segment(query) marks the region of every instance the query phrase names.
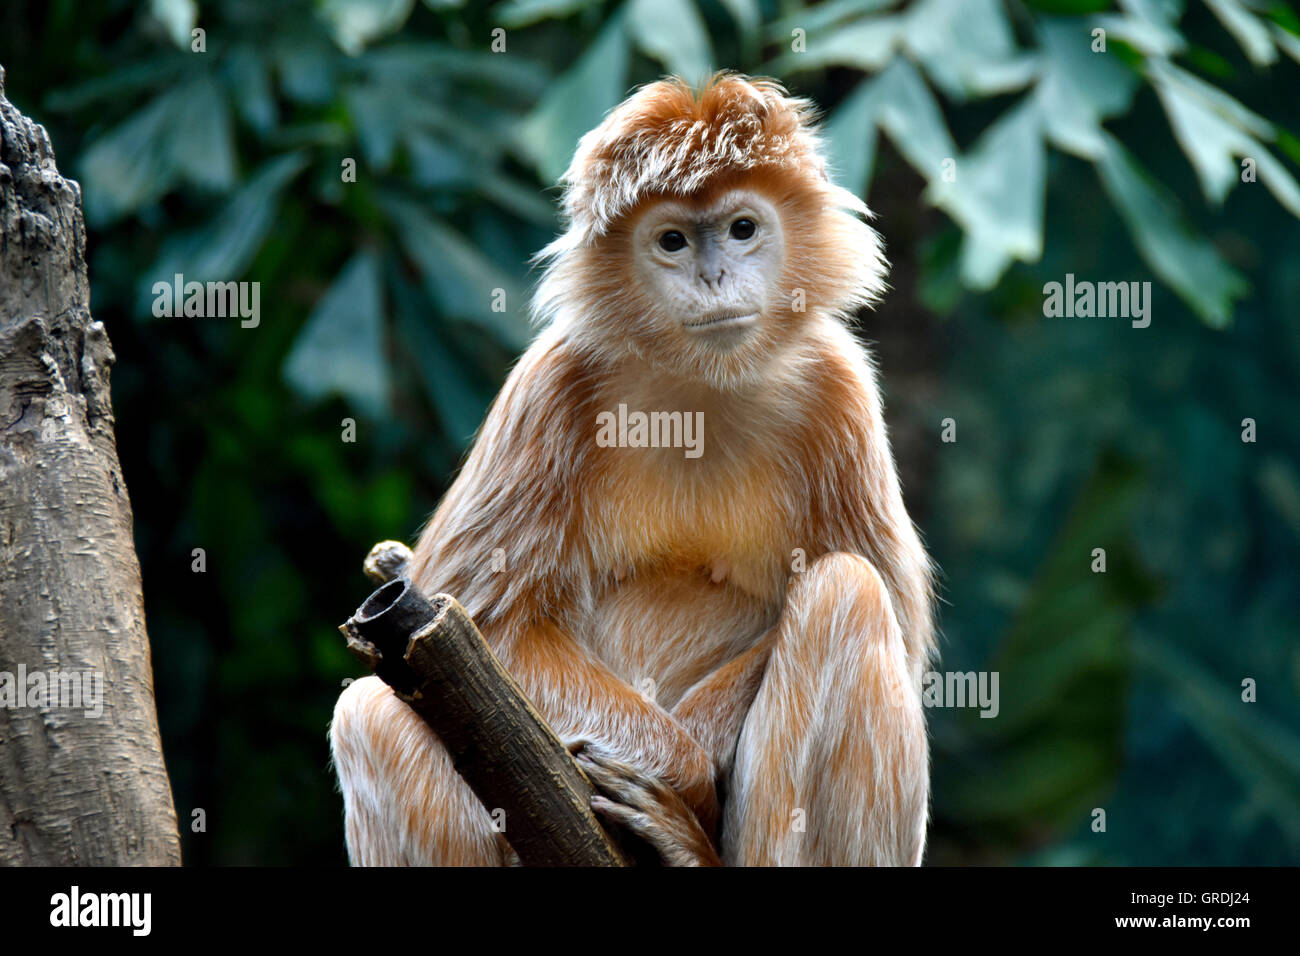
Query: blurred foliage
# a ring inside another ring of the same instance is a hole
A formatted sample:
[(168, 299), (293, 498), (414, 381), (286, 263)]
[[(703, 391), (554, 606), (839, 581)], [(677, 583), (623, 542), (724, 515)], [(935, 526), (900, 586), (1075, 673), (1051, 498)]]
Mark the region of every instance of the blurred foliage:
[[(114, 379), (120, 453), (134, 503), (166, 752), (182, 822), (204, 807), (210, 831), (183, 834), (188, 863), (341, 863), (341, 807), (326, 765), (325, 726), (341, 681), (357, 673), (333, 628), (367, 592), (358, 563), (374, 540), (412, 537), (437, 499), (511, 360), (527, 342), (528, 259), (557, 229), (551, 186), (581, 136), (634, 85), (673, 70), (696, 80), (718, 66), (777, 76), (824, 107), (837, 178), (872, 201), (895, 263), (895, 293), (863, 327), (877, 339), (910, 501), (943, 573), (944, 668), (1000, 671), (1001, 716), (932, 710), (935, 783), (931, 862), (1280, 863), (1300, 860), (1300, 412), (1294, 383), (1300, 379), (1300, 193), (1293, 170), (1300, 155), (1300, 15), (1276, 0), (835, 0), (814, 4), (760, 0), (514, 0), (490, 5), (441, 0), (17, 1), (0, 10), (0, 53), (10, 98), (50, 129), (61, 166), (84, 186), (95, 315), (107, 323), (120, 358)], [(1149, 330), (1115, 319), (1044, 319), (1042, 286), (1070, 274), (1101, 281), (1156, 280)], [(151, 286), (172, 276), (261, 282), (261, 322), (153, 318)], [(957, 421), (959, 441), (939, 444), (939, 421)], [(1259, 681), (1259, 703), (1241, 703), (1242, 679)], [(1095, 547), (1107, 549), (1107, 574), (1089, 571)], [(1090, 831), (1094, 806), (1107, 809), (1107, 833)], [(1259, 423), (1256, 444), (1239, 440), (1246, 417)], [(202, 547), (208, 572), (191, 573), (191, 549)], [(1242, 183), (1242, 158), (1253, 160), (1259, 181)], [(907, 372), (909, 354), (927, 356), (922, 373)], [(346, 418), (358, 422), (355, 443), (341, 440)]]

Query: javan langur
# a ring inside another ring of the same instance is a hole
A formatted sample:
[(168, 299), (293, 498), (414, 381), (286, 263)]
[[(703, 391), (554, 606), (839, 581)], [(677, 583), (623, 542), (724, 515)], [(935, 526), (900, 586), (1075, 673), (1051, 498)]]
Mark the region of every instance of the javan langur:
[[(872, 362), (844, 323), (883, 291), (885, 263), (864, 202), (829, 180), (807, 101), (790, 97), (774, 82), (720, 73), (698, 93), (676, 79), (642, 87), (582, 139), (564, 181), (565, 232), (538, 255), (547, 266), (533, 305), (542, 329), (497, 396), (461, 472), (422, 534), (409, 571), (425, 593), (448, 592), (465, 604), (499, 657), (601, 790), (593, 805), (601, 816), (642, 836), (670, 863), (915, 865), (923, 855), (928, 807), (928, 748), (919, 681), (934, 651), (930, 563), (903, 504)], [(503, 864), (510, 850), (427, 726), (376, 677), (353, 682), (337, 703), (330, 738), (345, 801), (349, 854), (355, 864)]]

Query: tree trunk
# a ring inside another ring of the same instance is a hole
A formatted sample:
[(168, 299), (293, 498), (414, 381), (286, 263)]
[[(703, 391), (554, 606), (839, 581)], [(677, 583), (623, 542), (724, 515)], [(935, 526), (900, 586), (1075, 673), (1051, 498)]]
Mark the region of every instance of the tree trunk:
[(161, 750), (139, 568), (133, 545), (132, 514), (115, 448), (108, 373), (114, 357), (102, 324), (91, 319), (79, 186), (58, 174), (48, 135), (5, 99), (0, 67), (0, 865), (159, 865), (180, 863), (177, 824)]

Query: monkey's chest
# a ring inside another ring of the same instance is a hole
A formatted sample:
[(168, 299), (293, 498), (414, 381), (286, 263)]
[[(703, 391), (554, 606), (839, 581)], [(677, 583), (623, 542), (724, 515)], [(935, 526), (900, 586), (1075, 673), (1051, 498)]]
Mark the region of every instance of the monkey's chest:
[(748, 593), (729, 582), (714, 582), (704, 569), (691, 574), (662, 570), (644, 571), (615, 584), (604, 593), (578, 629), (578, 639), (613, 672), (668, 709), (672, 707), (692, 685), (753, 645), (775, 622), (780, 607)]
[(784, 599), (789, 555), (798, 538), (791, 508), (783, 507), (758, 471), (749, 472), (739, 481), (692, 482), (651, 470), (627, 478), (621, 494), (598, 497), (613, 504), (591, 511), (589, 527), (593, 564), (603, 571), (594, 604), (576, 629), (580, 641), (618, 675), (671, 708), (690, 686), (754, 644), (775, 623)]

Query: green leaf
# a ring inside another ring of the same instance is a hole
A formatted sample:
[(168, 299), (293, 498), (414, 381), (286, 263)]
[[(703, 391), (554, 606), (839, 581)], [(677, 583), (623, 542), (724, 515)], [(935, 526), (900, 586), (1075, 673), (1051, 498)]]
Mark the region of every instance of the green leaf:
[(1300, 188), (1295, 179), (1279, 160), (1261, 146), (1252, 158), (1256, 160), (1258, 171), (1258, 178), (1282, 205), (1295, 216), (1300, 218)]
[(772, 63), (771, 72), (779, 75), (817, 70), (830, 66), (846, 66), (873, 73), (880, 70), (893, 59), (901, 36), (902, 20), (897, 15), (867, 19), (838, 28), (829, 28), (817, 34), (808, 31), (805, 52), (789, 52)]
[(899, 57), (879, 78), (878, 122), (910, 164), (929, 182), (940, 176), (943, 160), (957, 156), (957, 148), (950, 135), (938, 103), (918, 71), (905, 58)]
[(179, 170), (170, 151), (163, 146), (171, 132), (172, 115), (177, 111), (182, 94), (180, 90), (174, 89), (155, 98), (151, 103), (94, 141), (83, 154), (80, 165), (86, 218), (94, 225), (108, 224), (126, 213), (152, 202), (170, 190), (179, 177)]
[(1247, 294), (1248, 285), (1244, 277), (1220, 258), (1212, 244), (1189, 227), (1175, 198), (1159, 184), (1117, 140), (1104, 133), (1106, 151), (1095, 164), (1104, 187), (1128, 228), (1140, 252), (1157, 276), (1170, 285), (1187, 304), (1207, 323), (1217, 328), (1225, 327), (1232, 317), (1234, 300)]
[(1174, 643), (1156, 638), (1146, 638), (1136, 643), (1137, 659), (1146, 667), (1163, 678), (1179, 712), (1256, 801), (1264, 806), (1292, 839), (1300, 840), (1300, 739), (1293, 730), (1262, 715), (1257, 704), (1243, 705), (1240, 685), (1225, 684), (1206, 671)]
[(413, 0), (318, 0), (318, 9), (336, 43), (345, 53), (355, 56), (374, 40), (397, 31), (407, 21), (413, 6)]
[(556, 181), (567, 167), (579, 138), (599, 123), (606, 113), (620, 101), (625, 90), (628, 61), (627, 39), (622, 15), (614, 15), (591, 46), (572, 68), (552, 83), (548, 93), (520, 125), (517, 138), (519, 151), (537, 168), (544, 181)]
[(742, 47), (751, 53), (757, 48), (762, 20), (762, 14), (758, 0), (720, 0), (721, 5), (725, 7), (736, 25)]
[(1276, 515), (1299, 541), (1300, 539), (1300, 477), (1295, 466), (1279, 458), (1272, 457), (1261, 464), (1255, 477), (1255, 482), (1261, 494), (1261, 500), (1269, 504)]
[[(532, 338), (523, 311), (524, 295), (514, 278), (499, 268), (458, 233), (395, 197), (383, 197), (379, 203), (396, 224), (405, 251), (421, 272), (427, 292), (445, 314), (470, 321), (491, 332), (504, 345), (519, 352)], [(502, 312), (492, 310), (499, 289), (503, 294), (507, 310)]]
[(876, 125), (888, 133), (894, 144), (914, 169), (929, 181), (942, 173), (944, 160), (957, 156), (957, 146), (944, 123), (944, 115), (925, 81), (906, 57), (898, 57), (880, 76), (863, 83), (840, 106), (827, 126), (827, 143), (829, 155), (843, 185), (856, 193), (865, 194), (875, 159)]
[(171, 116), (172, 127), (165, 145), (172, 151), (180, 175), (195, 185), (221, 192), (232, 187), (236, 180), (236, 160), (228, 104), (222, 88), (211, 74), (203, 73), (185, 91), (183, 99)]
[(1064, 15), (1078, 15), (1092, 13), (1098, 13), (1111, 8), (1113, 0), (1025, 0), (1027, 7), (1049, 13)]
[(272, 89), (269, 65), (263, 55), (249, 44), (234, 48), (228, 56), (226, 64), (233, 100), (241, 116), (257, 132), (265, 135), (275, 127), (278, 119), (278, 106)]
[(206, 72), (166, 92), (97, 139), (83, 154), (81, 166), (86, 214), (93, 224), (104, 224), (159, 199), (183, 180), (213, 190), (227, 190), (235, 180), (235, 160), (227, 104), (216, 83)]
[(1153, 61), (1149, 66), (1149, 72), (1153, 78), (1166, 83), (1174, 83), (1200, 99), (1208, 106), (1230, 122), (1257, 138), (1268, 140), (1274, 139), (1274, 125), (1228, 94), (1190, 73), (1164, 61)]
[(929, 180), (940, 175), (943, 161), (956, 156), (957, 150), (948, 132), (939, 105), (918, 72), (907, 59), (899, 57), (875, 79), (862, 83), (835, 113), (827, 127), (828, 147), (834, 169), (840, 172), (841, 182), (855, 192), (864, 193), (869, 182), (875, 151), (875, 125), (885, 130), (901, 153), (922, 176)]
[(1270, 20), (1271, 24), (1283, 32), (1300, 37), (1300, 14), (1283, 0), (1272, 0), (1262, 12)]
[(1042, 76), (1035, 89), (1048, 138), (1058, 148), (1084, 158), (1095, 159), (1106, 149), (1101, 139), (1101, 125), (1104, 119), (1127, 112), (1141, 80), (1139, 76), (1118, 58), (1091, 52), (1091, 40), (1086, 21), (1045, 19), (1040, 24), (1042, 44)]
[(1227, 193), (1239, 180), (1236, 157), (1254, 155), (1260, 147), (1258, 143), (1176, 80), (1170, 71), (1152, 71), (1152, 84), (1161, 101), (1176, 138), (1195, 170), (1203, 192), (1211, 202), (1221, 203)]
[(1186, 42), (1181, 33), (1173, 26), (1161, 19), (1127, 15), (1100, 15), (1091, 18), (1091, 26), (1105, 29), (1108, 44), (1113, 40), (1123, 41), (1141, 54), (1153, 57), (1171, 57), (1183, 52)]
[(971, 152), (956, 160), (954, 180), (950, 182), (941, 177), (931, 178), (925, 197), (952, 217), (966, 232), (962, 256), (962, 278), (969, 286), (979, 289), (992, 288), (1013, 260), (1035, 261), (1042, 255), (1044, 194), (1046, 165), (1042, 120), (1032, 96), (1007, 113), (978, 139)]
[(429, 187), (452, 187), (463, 184), (471, 178), (475, 164), (472, 156), (435, 137), (418, 130), (408, 130), (403, 139), (410, 157), (411, 179), (419, 185)]
[(1272, 29), (1272, 36), (1277, 45), (1290, 57), (1300, 64), (1300, 37), (1275, 25)]
[(1217, 52), (1195, 43), (1189, 43), (1181, 58), (1188, 68), (1194, 70), (1201, 75), (1228, 82), (1234, 82), (1238, 77), (1238, 71), (1231, 61)]
[[(451, 81), (464, 87), (457, 92), (477, 98), (485, 92), (524, 97), (530, 102), (549, 81), (549, 73), (537, 62), (524, 57), (493, 53), (486, 50), (462, 49), (445, 44), (423, 41), (416, 43), (399, 41), (368, 50), (357, 59), (356, 64), (368, 77), (406, 87), (415, 96), (427, 96), (446, 92), (445, 87)], [(455, 115), (463, 117), (461, 110), (471, 108), (470, 103), (461, 102)]]
[(917, 287), (917, 298), (925, 308), (939, 315), (950, 315), (961, 299), (964, 289), (960, 278), (959, 255), (962, 237), (959, 229), (949, 226), (919, 245), (921, 271)]
[(403, 84), (384, 77), (350, 86), (344, 94), (349, 116), (357, 131), (359, 141), (369, 164), (377, 170), (389, 170), (394, 159), (397, 144), (423, 131), (433, 132), (440, 139), (456, 144), (457, 148), (477, 156), (494, 157), (501, 152), (501, 142), (494, 139), (487, 117), (481, 111), (476, 123), (466, 123), (438, 103)]
[(471, 180), (485, 196), (517, 217), (531, 221), (553, 231), (558, 226), (556, 206), (532, 185), (521, 182), (509, 176), (479, 167), (472, 172)]
[[(948, 781), (938, 766), (936, 789), (944, 786), (965, 820), (1017, 829), (1066, 826), (1115, 782), (1122, 764), (1125, 699), (1130, 668), (1127, 646), (1134, 611), (1155, 596), (1155, 584), (1137, 562), (1128, 533), (1142, 480), (1135, 467), (1105, 454), (1080, 493), (1064, 526), (1041, 563), (1041, 570), (1014, 623), (987, 668), (999, 676), (998, 715), (984, 720), (971, 711), (956, 712), (950, 719), (966, 730), (969, 760), (983, 769), (979, 776), (955, 775)], [(1104, 546), (1111, 568), (1104, 574), (1091, 572), (1092, 549)]]
[(901, 0), (830, 0), (825, 2), (803, 7), (770, 25), (768, 31), (769, 38), (773, 43), (786, 44), (791, 40), (791, 34), (794, 29), (803, 29), (808, 36), (824, 32), (830, 32), (833, 28), (843, 26), (846, 20), (864, 18), (868, 14), (898, 6)]
[(444, 429), (459, 450), (465, 448), (481, 423), (491, 398), (491, 390), (484, 387), (470, 372), (470, 367), (463, 357), (454, 353), (449, 337), (437, 334), (437, 330), (428, 323), (427, 317), (408, 307), (399, 310), (397, 328), (408, 346), (407, 351), (415, 360), (426, 391), (435, 408)]
[(825, 132), (826, 147), (830, 166), (838, 183), (857, 195), (865, 195), (872, 174), (876, 149), (876, 115), (878, 107), (877, 81), (863, 81), (839, 106), (826, 125)]
[(198, 10), (195, 0), (151, 0), (151, 15), (163, 25), (170, 39), (178, 48), (188, 51), (191, 43), (191, 32), (196, 25)]
[(330, 393), (339, 393), (365, 414), (373, 418), (381, 417), (387, 408), (389, 384), (383, 341), (383, 310), (378, 259), (373, 251), (365, 251), (357, 254), (317, 304), (286, 360), (284, 367), (285, 378), (294, 389), (308, 398), (319, 399)]
[(1037, 57), (1019, 51), (1001, 0), (922, 0), (907, 9), (902, 18), (903, 27), (900, 36), (903, 45), (924, 67), (927, 74), (942, 91), (956, 99), (1010, 92), (1025, 86), (1038, 72)]
[(1154, 63), (1151, 68), (1152, 84), (1160, 96), (1180, 144), (1192, 162), (1207, 196), (1217, 202), (1240, 180), (1238, 158), (1251, 158), (1258, 167), (1259, 178), (1284, 208), (1300, 218), (1300, 186), (1283, 164), (1270, 153), (1260, 140), (1279, 139), (1279, 145), (1285, 150), (1287, 144), (1273, 125), (1229, 95), (1189, 73), (1166, 63)]
[(1249, 158), (1256, 163), (1259, 179), (1293, 215), (1300, 216), (1300, 187), (1288, 171), (1255, 136), (1272, 139), (1275, 134), (1271, 124), (1231, 97), (1170, 64), (1152, 68), (1152, 83), (1164, 106), (1177, 139), (1196, 171), (1204, 193), (1213, 202), (1220, 203), (1232, 187), (1242, 180), (1238, 158)]
[(545, 20), (567, 18), (593, 5), (597, 0), (512, 0), (494, 8), (493, 13), (495, 22), (508, 29), (526, 27)]
[(665, 65), (670, 71), (695, 85), (706, 79), (712, 72), (712, 51), (708, 34), (692, 0), (632, 0), (628, 28), (638, 47), (649, 57)]
[(273, 58), (282, 88), (293, 100), (310, 105), (323, 106), (331, 102), (336, 94), (336, 68), (338, 60), (333, 47), (325, 37), (318, 38), (314, 34), (296, 35), (273, 44)]
[(235, 281), (244, 275), (274, 223), (283, 189), (307, 164), (307, 156), (295, 153), (282, 156), (270, 162), (232, 196), (213, 220), (199, 229), (169, 239), (163, 246), (158, 258), (144, 273), (140, 281), (137, 302), (138, 315), (147, 317), (152, 315), (153, 284), (158, 281), (169, 281), (179, 272), (189, 281)]
[(100, 102), (124, 103), (132, 101), (144, 94), (154, 95), (159, 89), (171, 89), (185, 69), (185, 60), (178, 56), (159, 56), (149, 61), (127, 64), (107, 74), (50, 92), (45, 104), (52, 110), (61, 112), (82, 109)]
[(1250, 61), (1258, 66), (1269, 66), (1277, 60), (1277, 51), (1269, 32), (1268, 25), (1247, 10), (1236, 0), (1205, 0), (1206, 4), (1243, 49)]

